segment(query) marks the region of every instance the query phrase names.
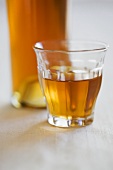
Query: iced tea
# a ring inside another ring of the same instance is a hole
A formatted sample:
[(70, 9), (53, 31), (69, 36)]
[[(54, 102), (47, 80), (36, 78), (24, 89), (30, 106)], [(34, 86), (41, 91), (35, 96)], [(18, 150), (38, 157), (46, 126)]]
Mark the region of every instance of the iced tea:
[(44, 89), (44, 93), (46, 97), (48, 108), (49, 112), (54, 116), (69, 119), (84, 118), (91, 115), (93, 111), (95, 103), (98, 93), (100, 89), (102, 79), (102, 75), (91, 79), (83, 80), (71, 80), (62, 81), (43, 78), (42, 84)]
[(61, 39), (65, 38), (66, 34), (66, 0), (6, 0), (7, 4), (9, 27), (10, 38), (11, 56), (12, 80), (12, 92), (13, 90), (12, 104), (16, 107), (18, 107), (22, 105), (20, 104), (28, 105), (36, 107), (41, 107), (45, 106), (45, 103), (43, 99), (44, 98), (41, 92), (38, 81), (37, 77), (36, 60), (35, 54), (33, 50), (33, 46), (37, 41), (44, 40), (57, 39)]

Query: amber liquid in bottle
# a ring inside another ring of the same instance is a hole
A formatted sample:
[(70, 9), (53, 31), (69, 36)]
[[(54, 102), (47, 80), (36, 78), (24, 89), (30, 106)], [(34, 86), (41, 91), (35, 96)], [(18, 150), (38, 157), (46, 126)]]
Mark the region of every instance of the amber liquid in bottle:
[(46, 97), (49, 112), (53, 115), (52, 116), (60, 117), (68, 119), (84, 118), (91, 115), (93, 111), (96, 100), (100, 89), (102, 77), (102, 75), (95, 78), (84, 80), (75, 80), (71, 81), (69, 80), (63, 81), (59, 81), (51, 79), (43, 78), (42, 80), (42, 84), (44, 89), (44, 93)]
[(45, 107), (45, 103), (43, 95), (40, 89), (40, 86), (38, 82), (37, 66), (36, 57), (32, 47), (37, 41), (55, 39), (64, 39), (66, 34), (65, 28), (66, 14), (66, 0), (7, 0), (7, 6), (9, 26), (10, 39), (11, 55), (12, 78), (12, 89), (13, 93), (12, 100), (12, 104), (17, 108), (23, 105), (27, 105), (35, 107)]

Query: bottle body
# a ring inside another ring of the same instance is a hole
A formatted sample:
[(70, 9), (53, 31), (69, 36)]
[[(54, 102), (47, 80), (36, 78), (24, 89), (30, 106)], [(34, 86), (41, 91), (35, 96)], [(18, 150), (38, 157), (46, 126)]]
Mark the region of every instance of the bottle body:
[(23, 105), (33, 106), (34, 107), (45, 107), (45, 103), (43, 94), (42, 94), (38, 80), (37, 72), (36, 59), (34, 52), (32, 47), (37, 41), (55, 39), (64, 39), (66, 35), (65, 24), (66, 26), (66, 0), (16, 0), (18, 1), (12, 0), (7, 0), (7, 6), (9, 26), (11, 54), (12, 81), (12, 103), (15, 107), (19, 107)]

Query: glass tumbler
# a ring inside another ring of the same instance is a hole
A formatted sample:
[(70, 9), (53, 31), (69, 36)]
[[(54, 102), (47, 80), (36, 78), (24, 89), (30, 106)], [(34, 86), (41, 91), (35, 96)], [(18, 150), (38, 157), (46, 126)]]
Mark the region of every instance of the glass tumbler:
[(102, 75), (105, 55), (108, 48), (108, 44), (96, 41), (85, 41), (63, 40), (49, 41), (37, 42), (34, 47), (36, 53), (38, 66), (39, 81), (46, 100), (47, 107), (48, 113), (48, 122), (52, 125), (60, 127), (80, 126), (84, 126), (88, 125), (92, 123), (94, 118), (94, 112), (96, 100), (101, 86), (102, 79)]

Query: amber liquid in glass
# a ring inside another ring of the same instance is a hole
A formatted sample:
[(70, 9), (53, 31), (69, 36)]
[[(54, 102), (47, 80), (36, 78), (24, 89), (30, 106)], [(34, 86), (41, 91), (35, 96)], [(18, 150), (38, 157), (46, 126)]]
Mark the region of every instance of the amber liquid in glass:
[(64, 81), (60, 81), (44, 78), (42, 80), (42, 84), (44, 89), (44, 93), (46, 97), (49, 113), (53, 116), (69, 119), (84, 118), (91, 115), (93, 111), (97, 96), (99, 92), (101, 84), (102, 79), (102, 75), (100, 76), (92, 79), (82, 80), (74, 80), (72, 81), (68, 80)]
[(33, 46), (37, 41), (55, 39), (64, 39), (65, 37), (65, 32), (66, 10), (66, 0), (7, 0), (7, 6), (9, 26), (10, 39), (11, 55), (12, 80), (12, 90), (13, 92), (12, 103), (15, 107), (19, 107), (22, 105), (27, 105), (35, 107), (45, 107), (45, 103), (44, 98), (40, 89), (37, 76), (37, 63), (35, 54), (33, 50)]

